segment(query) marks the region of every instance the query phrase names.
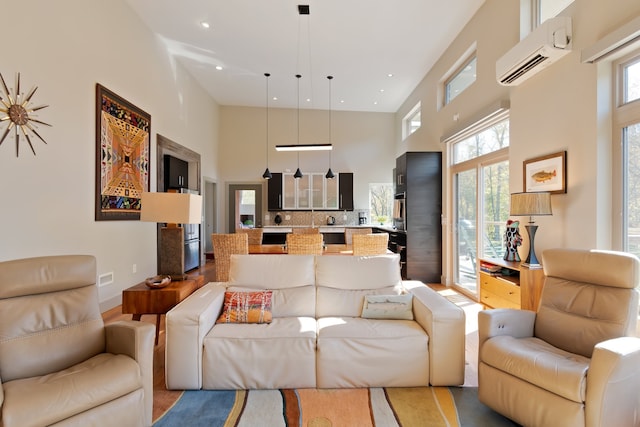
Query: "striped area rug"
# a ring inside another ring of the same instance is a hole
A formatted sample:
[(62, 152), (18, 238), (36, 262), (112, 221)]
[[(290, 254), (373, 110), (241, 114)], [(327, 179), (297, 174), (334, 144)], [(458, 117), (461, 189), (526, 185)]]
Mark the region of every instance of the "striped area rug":
[(477, 399), (477, 389), (470, 387), (451, 388), (443, 387), (418, 387), (412, 388), (328, 389), (245, 390), (233, 391), (219, 390), (185, 391), (175, 404), (153, 424), (157, 427), (182, 426), (237, 427), (408, 427), (421, 426), (438, 427), (473, 426), (482, 427), (517, 426), (515, 424), (481, 404)]

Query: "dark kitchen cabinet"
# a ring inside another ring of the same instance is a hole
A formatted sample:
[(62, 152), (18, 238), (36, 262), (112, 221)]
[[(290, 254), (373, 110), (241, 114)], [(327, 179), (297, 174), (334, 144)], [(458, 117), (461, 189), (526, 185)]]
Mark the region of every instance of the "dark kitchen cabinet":
[(169, 189), (188, 188), (188, 174), (189, 166), (188, 162), (169, 155), (164, 155), (164, 175), (165, 191)]
[(441, 223), (442, 207), (442, 152), (407, 152), (397, 159), (396, 166), (397, 185), (396, 192), (405, 192), (406, 202), (406, 243), (404, 248), (406, 261), (406, 275), (408, 279), (418, 280), (428, 283), (440, 283), (442, 272), (442, 227)]
[(339, 209), (341, 210), (354, 211), (353, 190), (353, 173), (339, 173)]
[(282, 194), (283, 188), (283, 177), (282, 173), (272, 173), (272, 178), (268, 180), (267, 187), (268, 211), (278, 211), (282, 210), (283, 202)]
[[(268, 211), (283, 211), (283, 173), (272, 173), (272, 178), (268, 180), (267, 187), (267, 191)], [(354, 211), (353, 192), (353, 173), (339, 173), (338, 183), (339, 201), (339, 210)], [(334, 208), (327, 210), (336, 210)]]

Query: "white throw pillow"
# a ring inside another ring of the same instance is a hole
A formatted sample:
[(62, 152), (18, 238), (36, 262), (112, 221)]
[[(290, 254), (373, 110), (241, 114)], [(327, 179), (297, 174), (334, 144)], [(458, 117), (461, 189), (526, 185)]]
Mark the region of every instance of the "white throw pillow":
[(411, 293), (397, 295), (366, 295), (361, 318), (382, 319), (413, 320), (412, 300), (413, 296)]

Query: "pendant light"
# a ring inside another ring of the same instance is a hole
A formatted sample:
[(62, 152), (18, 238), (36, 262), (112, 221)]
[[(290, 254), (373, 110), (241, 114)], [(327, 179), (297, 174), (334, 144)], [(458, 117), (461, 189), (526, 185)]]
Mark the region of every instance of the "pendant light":
[(268, 180), (272, 178), (272, 174), (269, 169), (268, 166), (269, 154), (268, 156), (269, 148), (269, 93), (268, 88), (269, 84), (268, 82), (270, 75), (269, 73), (265, 73), (264, 75), (266, 79), (266, 168), (262, 176), (263, 178)]
[[(299, 74), (296, 75), (297, 81), (297, 137), (297, 142), (299, 145), (300, 139), (300, 104), (299, 100), (300, 90), (300, 78), (303, 77)], [(300, 155), (298, 150), (297, 155), (297, 160), (298, 166), (296, 171), (294, 174), (294, 179), (299, 179), (303, 177), (303, 175), (299, 167), (299, 159)]]
[[(327, 76), (327, 78), (329, 82), (329, 143), (331, 146), (332, 129), (331, 102), (331, 82), (333, 78), (333, 76)], [(331, 158), (332, 160), (331, 149), (329, 152), (329, 168), (325, 176), (326, 179), (331, 179), (335, 178), (335, 174), (333, 172), (331, 168)]]

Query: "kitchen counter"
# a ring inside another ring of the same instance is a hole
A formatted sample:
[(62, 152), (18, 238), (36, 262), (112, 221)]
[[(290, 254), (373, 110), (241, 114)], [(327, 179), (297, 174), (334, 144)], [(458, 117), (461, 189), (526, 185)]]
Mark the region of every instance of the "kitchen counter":
[[(372, 225), (343, 225), (316, 225), (315, 228), (319, 228), (320, 233), (344, 233), (345, 228), (379, 228), (388, 231), (392, 230), (391, 228), (387, 229), (378, 226)], [(305, 225), (281, 225), (279, 226), (267, 226), (263, 227), (264, 233), (291, 233), (293, 228), (308, 228), (311, 226)]]
[[(369, 224), (361, 225), (346, 225), (321, 225), (314, 227), (319, 229), (319, 232), (323, 234), (325, 243), (334, 244), (344, 244), (344, 234), (345, 228), (370, 228), (392, 233), (403, 232), (397, 230), (390, 226), (386, 227)], [(282, 225), (278, 226), (267, 226), (263, 227), (263, 244), (284, 244), (286, 240), (286, 234), (292, 233), (294, 228), (308, 228), (311, 226), (299, 225)]]

